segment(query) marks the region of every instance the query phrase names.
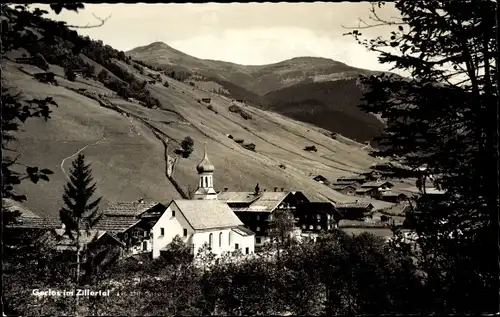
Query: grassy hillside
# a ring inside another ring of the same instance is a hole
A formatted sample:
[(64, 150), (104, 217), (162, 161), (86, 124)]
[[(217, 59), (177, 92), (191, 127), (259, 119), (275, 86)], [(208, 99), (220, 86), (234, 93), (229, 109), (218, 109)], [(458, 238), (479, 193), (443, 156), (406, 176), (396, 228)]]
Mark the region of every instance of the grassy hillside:
[[(368, 168), (375, 160), (355, 144), (330, 138), (324, 130), (248, 104), (240, 106), (252, 119), (245, 119), (238, 113), (229, 111), (232, 102), (229, 98), (205, 91), (168, 77), (164, 74), (148, 68), (138, 69), (137, 65), (112, 48), (94, 41), (85, 43), (77, 55), (67, 55), (76, 63), (95, 64), (95, 74), (86, 78), (77, 77), (75, 81), (65, 80), (62, 65), (68, 65), (66, 61), (48, 57), (50, 70), (56, 74), (57, 86), (39, 82), (31, 74), (42, 72), (37, 66), (15, 63), (16, 51), (2, 61), (2, 78), (10, 86), (22, 91), (26, 98), (52, 96), (59, 104), (48, 122), (36, 121), (28, 122), (19, 136), (18, 148), (22, 163), (48, 168), (54, 171), (50, 182), (39, 184), (21, 183), (20, 190), (28, 195), (27, 207), (40, 215), (56, 215), (61, 205), (62, 188), (66, 180), (65, 174), (78, 151), (84, 152), (92, 166), (99, 194), (104, 197), (103, 207), (110, 202), (121, 200), (130, 201), (140, 198), (165, 202), (182, 196), (180, 191), (186, 193), (195, 188), (197, 181), (195, 167), (203, 156), (203, 143), (207, 142), (210, 160), (215, 166), (215, 187), (220, 190), (226, 187), (232, 190), (252, 190), (258, 182), (261, 188), (270, 190), (274, 187), (305, 191), (312, 200), (352, 201), (357, 198), (345, 196), (311, 179), (317, 173), (331, 179)], [(175, 151), (186, 136), (190, 136), (195, 140), (194, 151), (189, 158), (178, 157), (172, 180), (165, 176), (165, 148), (162, 141), (168, 140), (168, 154), (176, 157)], [(247, 150), (233, 139), (243, 139), (243, 144), (255, 143), (255, 151)], [(106, 68), (110, 74), (105, 79), (97, 75), (99, 68)], [(319, 150), (315, 153), (306, 152), (302, 148), (314, 144)], [(373, 204), (380, 208), (391, 205), (376, 200)], [(211, 97), (210, 107), (198, 99)], [(60, 39), (64, 45), (72, 44), (68, 40)], [(26, 56), (35, 52), (27, 48)], [(76, 59), (80, 54), (86, 55), (84, 59)], [(45, 42), (41, 41), (36, 44), (42, 47)], [(56, 54), (48, 49), (46, 54)], [(158, 78), (152, 82), (151, 76)]]
[(126, 54), (151, 66), (170, 71), (181, 64), (189, 79), (199, 74), (218, 83), (227, 90), (229, 96), (234, 99), (241, 99), (301, 121), (307, 122), (360, 141), (371, 141), (383, 125), (379, 119), (358, 109), (362, 93), (361, 88), (356, 85), (356, 78), (361, 75), (372, 75), (378, 72), (355, 68), (330, 59), (310, 57), (300, 57), (269, 65), (255, 66), (248, 66), (219, 61), (199, 59), (181, 52), (161, 42), (156, 42), (149, 45), (136, 48)]

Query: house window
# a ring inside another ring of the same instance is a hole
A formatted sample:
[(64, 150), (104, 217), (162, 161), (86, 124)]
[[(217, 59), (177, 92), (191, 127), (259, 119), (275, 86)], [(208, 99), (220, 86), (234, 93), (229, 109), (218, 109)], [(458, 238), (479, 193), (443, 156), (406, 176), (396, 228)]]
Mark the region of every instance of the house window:
[(164, 236), (164, 228), (160, 228), (160, 235), (163, 236)]
[(148, 232), (146, 231), (143, 232), (144, 237), (148, 238), (146, 237), (148, 237)]
[(205, 187), (208, 187), (208, 177), (206, 177), (204, 178), (205, 182)]
[(248, 247), (245, 249), (245, 253), (248, 254), (249, 254), (249, 248)]
[(302, 226), (302, 229), (306, 229), (306, 225), (304, 223)]
[(211, 232), (209, 235), (209, 247), (212, 248), (213, 248), (213, 235)]
[(144, 241), (143, 244), (143, 251), (147, 251), (147, 247), (148, 247), (147, 241)]
[(320, 214), (317, 214), (316, 217), (319, 222), (321, 218)]
[(256, 239), (256, 244), (261, 244), (261, 238), (259, 237), (257, 238)]
[(238, 250), (239, 248), (239, 244), (236, 243), (235, 246), (235, 250)]
[(188, 234), (187, 229), (183, 229), (183, 236), (186, 237), (187, 237)]
[(220, 233), (219, 234), (219, 247), (223, 246), (222, 245), (222, 234), (223, 236), (222, 232)]
[(260, 219), (260, 215), (256, 215), (256, 220), (259, 221)]
[(175, 217), (175, 211), (176, 210), (172, 209), (172, 217)]
[(260, 227), (257, 226), (256, 229), (257, 232), (260, 232)]

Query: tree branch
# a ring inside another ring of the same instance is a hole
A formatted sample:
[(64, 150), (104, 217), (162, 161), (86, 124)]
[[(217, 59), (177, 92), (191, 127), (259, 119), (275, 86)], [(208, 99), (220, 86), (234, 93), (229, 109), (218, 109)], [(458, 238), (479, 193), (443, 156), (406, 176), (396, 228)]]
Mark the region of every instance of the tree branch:
[(66, 25), (66, 27), (71, 28), (87, 29), (92, 28), (96, 28), (101, 26), (105, 24), (105, 23), (111, 16), (111, 14), (105, 18), (104, 19), (97, 16), (93, 13), (92, 14), (96, 19), (100, 21), (100, 23), (95, 25), (90, 25), (90, 23), (84, 26), (68, 25)]

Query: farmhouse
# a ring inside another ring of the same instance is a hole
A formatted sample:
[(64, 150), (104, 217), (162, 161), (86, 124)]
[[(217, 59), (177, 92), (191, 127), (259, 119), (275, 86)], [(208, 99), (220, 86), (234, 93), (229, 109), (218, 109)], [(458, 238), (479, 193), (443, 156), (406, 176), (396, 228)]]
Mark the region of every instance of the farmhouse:
[(351, 196), (355, 195), (356, 191), (356, 186), (354, 185), (355, 183), (335, 183), (330, 185), (330, 188), (339, 192), (343, 194)]
[(295, 217), (295, 212), (299, 203), (304, 202), (309, 202), (308, 198), (300, 192), (282, 191), (269, 192), (260, 190), (259, 186), (257, 185), (254, 192), (224, 192), (220, 193), (218, 199), (225, 202), (234, 212), (244, 224), (249, 229), (255, 232), (255, 245), (259, 247), (270, 241), (269, 232), (269, 222), (272, 220), (274, 212), (280, 210), (289, 210)]
[(343, 219), (357, 220), (363, 218), (365, 214), (371, 212), (374, 207), (371, 203), (365, 203), (355, 201), (357, 202), (342, 203), (338, 203), (334, 204), (335, 207), (342, 216)]
[(314, 177), (313, 180), (315, 180), (315, 181), (323, 184), (329, 181), (328, 180), (326, 177), (325, 177), (321, 175), (318, 175)]
[(364, 187), (357, 189), (355, 193), (358, 196), (368, 198), (379, 199), (380, 195), (379, 189), (375, 187), (371, 187), (363, 188)]
[(385, 191), (381, 193), (380, 199), (389, 202), (398, 203), (398, 204), (408, 200), (408, 196), (403, 193), (390, 190), (389, 191)]
[(360, 184), (364, 183), (365, 181), (365, 177), (363, 176), (356, 175), (353, 175), (349, 176), (340, 177), (337, 179), (337, 183), (350, 183), (354, 182)]
[(381, 191), (386, 190), (388, 190), (395, 186), (391, 183), (386, 181), (374, 181), (376, 182), (371, 182), (363, 183), (361, 186), (361, 188), (375, 188)]
[(209, 103), (207, 104), (211, 103), (211, 98), (202, 98), (201, 101), (205, 103)]
[(335, 207), (333, 203), (329, 202), (302, 202), (298, 204), (295, 214), (294, 214), (297, 220), (297, 226), (300, 227), (302, 236), (314, 234), (318, 234), (321, 232), (328, 232), (336, 228), (339, 220), (341, 219), (341, 215)]

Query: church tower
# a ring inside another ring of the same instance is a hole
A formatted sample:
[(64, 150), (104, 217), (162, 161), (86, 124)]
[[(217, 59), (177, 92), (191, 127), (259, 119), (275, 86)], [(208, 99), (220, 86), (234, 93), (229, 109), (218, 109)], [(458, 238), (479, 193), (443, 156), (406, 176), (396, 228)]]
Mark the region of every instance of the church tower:
[(213, 200), (217, 199), (217, 194), (213, 187), (213, 177), (214, 167), (209, 160), (207, 154), (206, 142), (205, 141), (204, 153), (204, 157), (203, 159), (196, 168), (199, 176), (199, 180), (198, 187), (194, 195), (193, 199), (198, 200)]

